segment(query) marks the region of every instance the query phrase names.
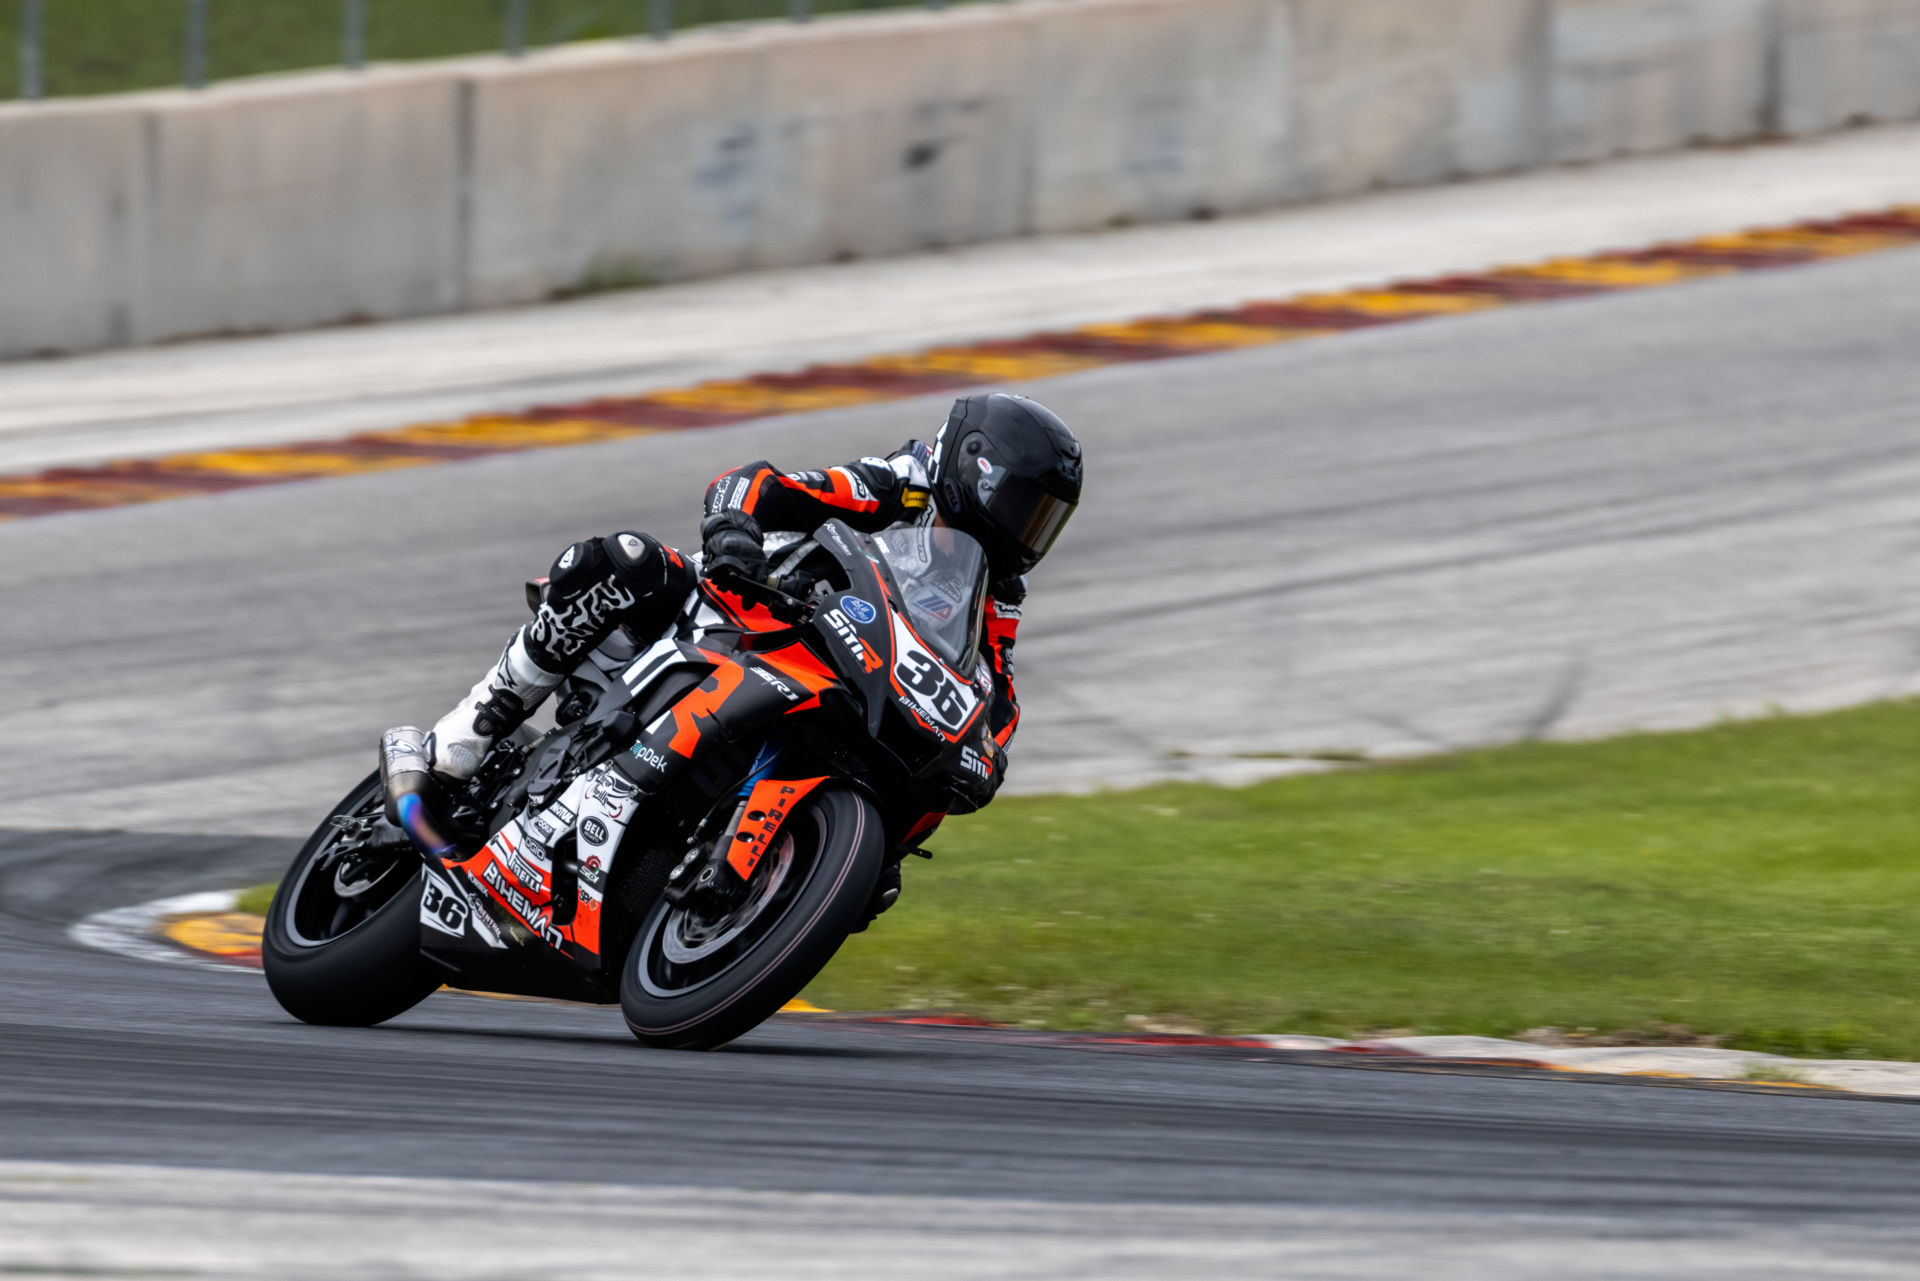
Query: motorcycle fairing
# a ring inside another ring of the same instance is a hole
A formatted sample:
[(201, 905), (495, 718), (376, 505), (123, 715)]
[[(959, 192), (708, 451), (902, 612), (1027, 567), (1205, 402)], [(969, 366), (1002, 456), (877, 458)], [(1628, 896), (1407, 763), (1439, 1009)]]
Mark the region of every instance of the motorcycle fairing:
[[(818, 693), (832, 682), (832, 674), (787, 657), (753, 655), (665, 640), (636, 658), (621, 677), (631, 699), (641, 699), (649, 686), (672, 671), (692, 666), (707, 668), (706, 678), (665, 709), (641, 734), (633, 746), (577, 778), (541, 810), (508, 819), (479, 852), (458, 864), (458, 872), (509, 922), (586, 969), (600, 967), (603, 894), (621, 838), (642, 794), (660, 794), (693, 760), (715, 744), (762, 740), (769, 725), (784, 714), (818, 705)], [(557, 877), (553, 855), (571, 834), (578, 884)], [(788, 797), (773, 821), (756, 826), (755, 849), (771, 838), (795, 797)]]
[(825, 775), (806, 779), (786, 780), (769, 778), (757, 782), (749, 793), (735, 828), (728, 836), (727, 862), (742, 881), (748, 880), (785, 820), (802, 800), (827, 779)]
[[(986, 705), (972, 679), (955, 671), (925, 645), (913, 630), (905, 612), (859, 536), (838, 521), (830, 521), (819, 530), (823, 546), (839, 560), (850, 581), (850, 590), (821, 611), (817, 627), (828, 636), (828, 659), (847, 683), (860, 689), (866, 701), (869, 734), (878, 734), (881, 712), (889, 701), (927, 732), (951, 744), (960, 742), (978, 721)], [(864, 622), (850, 614), (843, 603), (849, 595), (871, 607), (871, 616)]]

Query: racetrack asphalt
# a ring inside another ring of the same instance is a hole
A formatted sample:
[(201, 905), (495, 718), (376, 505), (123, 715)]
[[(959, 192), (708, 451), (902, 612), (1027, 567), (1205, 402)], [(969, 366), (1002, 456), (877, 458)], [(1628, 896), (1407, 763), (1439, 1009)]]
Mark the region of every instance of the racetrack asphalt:
[[(1839, 262), (1058, 378), (1029, 386), (1080, 428), (1088, 453), (1088, 499), (1034, 582), (1018, 651), (1024, 717), (1008, 783), (1040, 790), (1185, 776), (1230, 777), (1286, 766), (1274, 754), (1385, 753), (1706, 722), (1774, 707), (1823, 707), (1910, 692), (1920, 678), (1920, 577), (1913, 574), (1920, 503), (1919, 249)], [(757, 456), (797, 469), (883, 450), (938, 428), (947, 401), (928, 398), (714, 429), (0, 525), (0, 685), (12, 693), (0, 717), (0, 826), (302, 834), (368, 766), (382, 727), (435, 719), (492, 661), (525, 612), (519, 585), (574, 539), (633, 526), (689, 543), (707, 479)]]
[[(1097, 1053), (986, 1033), (781, 1020), (714, 1056), (648, 1054), (605, 1012), (439, 996), (384, 1030), (323, 1032), (287, 1022), (254, 976), (205, 974), (76, 950), (61, 932), (81, 912), (270, 876), (300, 831), (367, 767), (384, 724), (434, 716), (489, 661), (519, 616), (516, 585), (570, 538), (630, 524), (688, 538), (701, 482), (724, 466), (763, 454), (794, 468), (865, 452), (937, 424), (939, 405), (913, 402), (745, 427), (0, 526), (0, 678), (12, 693), (1, 727), (0, 851), (0, 1158), (299, 1171), (1241, 1207), (1547, 1223), (1590, 1264), (1625, 1242), (1780, 1241), (1753, 1275), (1902, 1275), (1920, 1244), (1920, 1109), (1903, 1104), (1509, 1078), (1334, 1070), (1231, 1054)], [(1083, 430), (1093, 496), (1037, 582), (1022, 640), (1023, 768), (1043, 779), (1090, 767), (1118, 779), (1242, 751), (1433, 747), (1543, 733), (1587, 733), (1911, 691), (1919, 665), (1920, 251), (1863, 260), (1060, 380), (1033, 388)], [(1534, 1275), (1553, 1254), (1522, 1252), (1459, 1275)], [(68, 826), (127, 827), (135, 834), (50, 833)]]
[[(1012, 1266), (1091, 1233), (1111, 1248), (1124, 1232), (1115, 1211), (1145, 1216), (1175, 1261), (1232, 1238), (1255, 1260), (1317, 1240), (1354, 1268), (1273, 1275), (1380, 1275), (1445, 1240), (1464, 1257), (1428, 1276), (1508, 1276), (1523, 1264), (1584, 1276), (1594, 1261), (1661, 1258), (1685, 1275), (1891, 1276), (1920, 1249), (1920, 1106), (1843, 1097), (1786, 1097), (1574, 1080), (1327, 1068), (1248, 1051), (1179, 1052), (1076, 1049), (988, 1030), (777, 1019), (727, 1050), (707, 1055), (644, 1051), (611, 1011), (440, 995), (383, 1029), (313, 1029), (286, 1019), (257, 975), (160, 966), (70, 947), (57, 924), (66, 905), (97, 890), (132, 899), (183, 885), (255, 880), (291, 854), (286, 840), (12, 832), (1, 835), (0, 1159), (557, 1184), (712, 1189), (718, 1204), (746, 1190), (779, 1198), (792, 1257), (832, 1258), (836, 1240), (899, 1222), (901, 1203), (817, 1205), (793, 1195), (962, 1199), (958, 1209), (930, 1201), (913, 1222), (932, 1233), (966, 1221), (981, 1275), (1062, 1275)], [(46, 1176), (0, 1168), (0, 1264), (30, 1262), (51, 1248), (27, 1216)], [(332, 1184), (297, 1197), (307, 1229), (355, 1186)], [(154, 1213), (154, 1188), (111, 1198), (104, 1214)], [(531, 1276), (541, 1226), (518, 1223), (516, 1253)], [(1159, 1265), (1081, 1275), (1177, 1275), (1165, 1257)], [(106, 1261), (154, 1263), (152, 1240)], [(197, 1176), (174, 1172), (159, 1182), (186, 1198)], [(498, 1198), (484, 1189), (461, 1197), (468, 1213)], [(52, 1181), (92, 1181), (85, 1168), (67, 1166)], [(695, 1244), (679, 1243), (688, 1261), (713, 1264)], [(103, 1226), (100, 1241), (123, 1239), (131, 1228)], [(1572, 1269), (1557, 1252), (1594, 1251)], [(245, 1235), (231, 1207), (221, 1230)], [(922, 1275), (976, 1275), (944, 1265)]]

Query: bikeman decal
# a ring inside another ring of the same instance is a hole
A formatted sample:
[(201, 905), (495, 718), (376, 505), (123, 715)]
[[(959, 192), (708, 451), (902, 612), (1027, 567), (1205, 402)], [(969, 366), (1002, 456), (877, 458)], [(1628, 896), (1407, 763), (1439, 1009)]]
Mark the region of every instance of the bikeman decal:
[(482, 868), (482, 879), (500, 900), (531, 929), (545, 937), (551, 928), (551, 918), (541, 905), (537, 905), (506, 878), (496, 863), (489, 862)]
[(848, 616), (858, 623), (864, 625), (873, 623), (878, 615), (874, 606), (862, 597), (851, 595), (844, 595), (840, 601), (841, 606)]
[(588, 844), (598, 846), (606, 843), (609, 833), (607, 826), (599, 818), (589, 817), (582, 822), (580, 829), (581, 840)]

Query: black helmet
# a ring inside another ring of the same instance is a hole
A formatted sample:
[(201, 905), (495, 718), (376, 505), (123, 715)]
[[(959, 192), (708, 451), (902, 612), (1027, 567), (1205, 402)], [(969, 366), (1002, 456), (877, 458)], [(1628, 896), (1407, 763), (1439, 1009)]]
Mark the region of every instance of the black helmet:
[(1081, 445), (1059, 417), (1036, 401), (1014, 394), (996, 393), (959, 398), (936, 439), (930, 478), (939, 515), (946, 524), (971, 535), (982, 544), (995, 579), (1026, 573), (1046, 554), (1072, 514), (1080, 498), (1082, 480)]

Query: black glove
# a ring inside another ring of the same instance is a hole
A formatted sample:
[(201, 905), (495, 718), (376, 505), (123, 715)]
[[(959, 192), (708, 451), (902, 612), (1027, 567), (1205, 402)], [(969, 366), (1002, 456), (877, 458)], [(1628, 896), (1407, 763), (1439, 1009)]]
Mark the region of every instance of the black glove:
[(953, 788), (954, 799), (959, 803), (953, 812), (964, 813), (984, 808), (993, 798), (1003, 782), (1007, 765), (1007, 752), (989, 736), (983, 734), (978, 745), (969, 745), (962, 753), (960, 768), (956, 771)]
[(762, 531), (754, 517), (738, 511), (723, 511), (707, 518), (701, 526), (705, 571), (709, 578), (722, 579), (729, 574), (764, 585), (770, 565), (764, 550)]

